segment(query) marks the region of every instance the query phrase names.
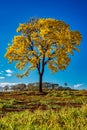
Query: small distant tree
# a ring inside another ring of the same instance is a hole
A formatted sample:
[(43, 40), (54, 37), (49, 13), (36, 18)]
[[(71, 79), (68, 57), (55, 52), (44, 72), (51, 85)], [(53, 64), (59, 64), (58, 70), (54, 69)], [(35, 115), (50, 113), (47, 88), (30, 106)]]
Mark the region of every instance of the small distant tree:
[(9, 90), (9, 86), (7, 84), (4, 88), (4, 92), (5, 91)]
[(68, 84), (65, 82), (64, 85), (66, 88)]
[(39, 91), (42, 92), (42, 80), (44, 73), (44, 71), (47, 64), (48, 66), (48, 67), (52, 72), (56, 72), (60, 70), (65, 70), (68, 65), (70, 61), (70, 55), (73, 55), (74, 51), (75, 50), (79, 51), (77, 47), (78, 47), (82, 38), (80, 33), (78, 31), (74, 31), (70, 30), (70, 26), (67, 24), (65, 22), (54, 19), (48, 18), (41, 18), (39, 19), (31, 19), (28, 23), (20, 24), (17, 30), (18, 33), (19, 31), (19, 35), (18, 36), (14, 36), (12, 43), (12, 45), (9, 45), (6, 53), (5, 56), (9, 61), (9, 63), (12, 63), (14, 60), (16, 63), (16, 68), (23, 70), (24, 68), (24, 73), (16, 76), (20, 77), (27, 76), (28, 76), (29, 72), (36, 69), (38, 70), (39, 80)]

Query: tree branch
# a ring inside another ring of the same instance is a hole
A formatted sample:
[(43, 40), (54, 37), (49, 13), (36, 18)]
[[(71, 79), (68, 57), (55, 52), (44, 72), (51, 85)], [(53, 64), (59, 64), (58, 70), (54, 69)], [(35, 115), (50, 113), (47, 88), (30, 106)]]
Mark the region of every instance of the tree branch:
[(47, 58), (49, 59), (45, 61), (44, 64), (45, 66), (48, 62), (49, 61), (53, 58)]
[(45, 58), (45, 55), (43, 55), (42, 64), (42, 71), (41, 73), (43, 76), (44, 70), (45, 63), (44, 65)]
[(40, 69), (40, 60), (37, 65), (37, 68), (39, 75), (41, 74)]

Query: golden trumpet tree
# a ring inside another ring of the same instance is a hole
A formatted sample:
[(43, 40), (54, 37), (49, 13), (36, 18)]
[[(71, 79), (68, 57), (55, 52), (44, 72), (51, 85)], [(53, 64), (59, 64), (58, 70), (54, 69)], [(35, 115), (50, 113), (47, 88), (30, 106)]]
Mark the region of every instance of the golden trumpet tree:
[[(80, 33), (78, 31), (74, 31), (70, 30), (70, 26), (67, 24), (65, 22), (50, 18), (41, 18), (37, 19), (31, 19), (28, 23), (20, 24), (18, 28), (17, 27), (17, 32), (19, 32), (19, 35), (15, 36), (14, 37), (11, 45), (8, 45), (7, 51), (5, 55), (5, 56), (9, 61), (10, 63), (14, 61), (16, 62), (16, 68), (20, 69), (20, 70), (24, 69), (24, 73), (20, 75), (18, 75), (18, 77), (27, 76), (31, 70), (37, 69), (38, 70), (39, 78), (39, 91), (42, 92), (42, 80), (44, 72), (45, 66), (48, 65), (48, 67), (52, 72), (56, 72), (59, 70), (65, 70), (70, 61), (70, 55), (73, 55), (75, 49), (76, 51), (80, 50), (77, 48), (80, 44), (80, 42), (82, 38)], [(27, 64), (27, 68), (26, 66)]]

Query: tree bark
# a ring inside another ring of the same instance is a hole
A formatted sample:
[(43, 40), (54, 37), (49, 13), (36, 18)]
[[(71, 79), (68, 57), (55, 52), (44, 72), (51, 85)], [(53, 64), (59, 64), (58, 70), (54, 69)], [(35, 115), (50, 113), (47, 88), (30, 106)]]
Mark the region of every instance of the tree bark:
[[(41, 65), (39, 60), (39, 64), (37, 64), (37, 66), (39, 77), (39, 92), (42, 92), (42, 78), (43, 78), (45, 63), (44, 65), (45, 56), (43, 56), (42, 63)], [(41, 71), (40, 68), (40, 66), (41, 67)], [(41, 66), (42, 65), (42, 68)]]
[(40, 74), (39, 77), (39, 92), (42, 92), (42, 76), (44, 75)]

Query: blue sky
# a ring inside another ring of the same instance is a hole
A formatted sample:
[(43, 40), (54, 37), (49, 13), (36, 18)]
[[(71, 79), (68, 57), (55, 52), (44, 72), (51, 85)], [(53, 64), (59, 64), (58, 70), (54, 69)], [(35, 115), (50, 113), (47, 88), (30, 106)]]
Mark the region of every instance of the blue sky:
[(68, 25), (69, 23), (72, 30), (77, 30), (81, 33), (83, 38), (80, 47), (80, 53), (76, 52), (75, 53), (75, 54), (72, 58), (71, 56), (71, 61), (69, 65), (65, 71), (60, 71), (54, 74), (51, 74), (49, 70), (46, 67), (45, 73), (43, 79), (43, 81), (53, 82), (55, 83), (59, 83), (60, 85), (64, 85), (65, 82), (67, 82), (69, 86), (80, 89), (87, 89), (87, 43), (87, 0), (0, 0), (0, 84), (11, 83), (20, 83), (37, 82), (38, 80), (38, 76), (36, 71), (31, 72), (29, 76), (21, 79), (17, 79), (19, 78), (15, 77), (15, 73), (20, 72), (15, 68), (15, 64), (8, 64), (8, 63), (7, 59), (4, 58), (4, 54), (5, 54), (8, 43), (11, 43), (12, 39), (13, 39), (14, 35), (17, 35), (16, 30), (20, 23), (24, 23), (28, 21), (31, 17), (55, 18), (56, 19), (65, 21)]

